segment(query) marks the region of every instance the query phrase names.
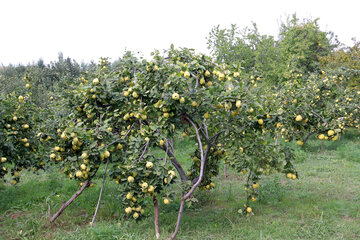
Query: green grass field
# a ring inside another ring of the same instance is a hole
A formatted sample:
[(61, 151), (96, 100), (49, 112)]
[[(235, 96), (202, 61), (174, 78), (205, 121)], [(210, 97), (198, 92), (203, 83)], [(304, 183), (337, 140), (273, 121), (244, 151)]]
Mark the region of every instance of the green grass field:
[[(295, 164), (300, 176), (298, 180), (288, 180), (282, 175), (274, 175), (264, 178), (261, 182), (259, 201), (254, 204), (254, 216), (246, 217), (236, 212), (244, 204), (245, 198), (244, 184), (245, 178), (228, 168), (229, 177), (225, 179), (221, 173), (215, 181), (217, 187), (209, 192), (197, 192), (196, 197), (200, 201), (185, 211), (178, 239), (327, 239), (360, 239), (360, 132), (351, 129), (338, 142), (324, 142), (324, 152), (321, 152), (320, 140), (312, 139), (302, 148), (293, 146), (296, 150), (296, 160)], [(14, 187), (6, 183), (0, 183), (0, 239), (155, 239), (152, 216), (138, 224), (123, 219), (123, 211), (118, 195), (118, 185), (110, 181), (106, 181), (102, 203), (93, 229), (89, 225), (98, 199), (102, 170), (98, 175), (95, 187), (87, 189), (48, 229), (43, 227), (47, 220), (49, 207), (52, 214), (58, 209), (62, 201), (66, 201), (78, 188), (75, 182), (67, 179), (55, 169), (38, 175), (22, 172), (23, 177), (21, 183)], [(160, 225), (161, 239), (166, 239), (174, 229), (179, 203), (175, 201), (168, 205), (160, 204)], [(192, 147), (191, 142), (181, 141), (177, 147), (183, 151), (177, 156), (181, 162), (186, 163), (188, 154)]]

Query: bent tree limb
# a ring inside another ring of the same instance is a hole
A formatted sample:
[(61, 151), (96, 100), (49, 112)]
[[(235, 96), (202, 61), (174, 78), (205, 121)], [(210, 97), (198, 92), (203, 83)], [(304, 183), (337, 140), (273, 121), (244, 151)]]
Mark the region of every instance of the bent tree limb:
[(188, 180), (186, 175), (181, 165), (177, 160), (174, 153), (169, 147), (169, 145), (167, 141), (166, 141), (164, 145), (159, 147), (166, 152), (169, 157), (171, 161), (171, 162), (178, 172), (180, 176), (180, 178), (182, 182), (186, 182)]
[(213, 138), (212, 137), (210, 142), (208, 136), (205, 141), (209, 144), (205, 153), (204, 152), (203, 145), (202, 143), (200, 134), (199, 129), (195, 123), (189, 118), (187, 118), (187, 119), (194, 129), (197, 137), (198, 145), (200, 152), (200, 173), (198, 179), (187, 193), (183, 195), (181, 199), (180, 208), (178, 214), (177, 222), (176, 227), (174, 233), (167, 240), (171, 240), (175, 238), (179, 230), (182, 216), (183, 214), (184, 207), (186, 200), (190, 198), (203, 179), (204, 176), (206, 159), (208, 158), (209, 151), (211, 147), (216, 141), (220, 133), (216, 134)]
[(154, 211), (154, 220), (156, 236), (156, 239), (159, 239), (160, 235), (159, 230), (159, 211), (158, 200), (156, 196), (153, 197)]
[(61, 208), (57, 211), (45, 225), (45, 227), (47, 227), (59, 217), (62, 213), (77, 197), (82, 194), (82, 193), (85, 189), (85, 188), (89, 186), (90, 181), (88, 178), (83, 184), (80, 190), (77, 191), (67, 202), (62, 204)]
[(310, 133), (309, 133), (305, 139), (304, 140), (304, 144), (308, 141), (311, 136), (316, 133), (315, 131)]

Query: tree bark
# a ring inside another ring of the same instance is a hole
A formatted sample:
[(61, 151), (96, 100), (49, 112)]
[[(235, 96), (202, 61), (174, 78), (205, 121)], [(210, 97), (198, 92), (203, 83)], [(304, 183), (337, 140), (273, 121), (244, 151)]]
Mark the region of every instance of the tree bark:
[[(198, 142), (198, 146), (200, 151), (200, 158), (201, 163), (200, 168), (200, 174), (198, 179), (196, 183), (191, 187), (190, 191), (183, 195), (182, 200), (181, 198), (180, 208), (178, 213), (178, 217), (176, 227), (174, 233), (167, 240), (171, 240), (175, 238), (179, 230), (183, 212), (185, 201), (190, 197), (201, 182), (203, 178), (205, 166), (205, 155), (203, 149), (202, 143), (198, 128), (197, 127), (195, 123), (193, 122), (188, 118), (187, 119), (193, 126), (195, 130)], [(209, 150), (210, 146), (208, 146)]]
[(160, 235), (159, 230), (159, 211), (158, 200), (156, 196), (153, 197), (154, 209), (154, 221), (155, 227), (156, 239), (159, 239)]
[(186, 194), (185, 193), (181, 199), (181, 201), (175, 230), (173, 233), (167, 240), (171, 240), (175, 238), (180, 228), (180, 225), (186, 200), (190, 198), (194, 192), (197, 187), (199, 186), (203, 179), (205, 170), (206, 161), (209, 155), (210, 150), (211, 148), (216, 142), (221, 133), (222, 132), (219, 132), (209, 139), (206, 126), (207, 125), (203, 124), (203, 128), (205, 129), (205, 133), (204, 137), (208, 146), (205, 152), (203, 146), (199, 130), (198, 125), (192, 121), (189, 117), (185, 116), (185, 118), (193, 127), (195, 131), (197, 139), (199, 151), (200, 151), (200, 171), (199, 176), (196, 180), (196, 181), (191, 188)]
[(83, 184), (80, 190), (78, 190), (65, 204), (64, 202), (58, 211), (57, 211), (45, 225), (45, 227), (47, 227), (58, 218), (67, 207), (84, 191), (86, 187), (88, 187), (90, 180), (86, 180)]
[[(168, 149), (167, 153), (170, 158), (171, 162), (178, 172), (182, 181), (182, 182), (186, 182), (188, 180), (186, 175), (181, 165), (177, 160), (174, 154), (171, 149)], [(167, 147), (161, 146), (160, 148), (166, 151)]]
[(308, 141), (311, 136), (317, 132), (312, 132), (308, 134), (304, 141), (304, 144)]
[(323, 140), (321, 140), (321, 152), (324, 153)]

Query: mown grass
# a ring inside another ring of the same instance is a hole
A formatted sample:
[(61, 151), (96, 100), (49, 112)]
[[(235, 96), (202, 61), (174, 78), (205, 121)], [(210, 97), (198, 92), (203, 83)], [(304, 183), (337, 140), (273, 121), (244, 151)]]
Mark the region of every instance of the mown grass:
[[(215, 179), (216, 188), (210, 192), (197, 192), (196, 197), (200, 201), (185, 211), (178, 239), (322, 239), (360, 239), (360, 133), (352, 129), (337, 142), (324, 142), (324, 149), (322, 153), (320, 141), (313, 138), (302, 148), (296, 147), (296, 167), (300, 176), (299, 180), (292, 181), (279, 174), (265, 177), (261, 183), (259, 200), (253, 206), (255, 216), (245, 217), (236, 213), (245, 201), (244, 186), (244, 178), (228, 168), (228, 176), (225, 180), (222, 174)], [(154, 239), (153, 220), (151, 216), (142, 222), (136, 223), (123, 219), (123, 211), (118, 196), (118, 186), (107, 180), (100, 210), (94, 228), (89, 227), (100, 189), (100, 174), (94, 187), (86, 190), (57, 220), (49, 229), (43, 227), (47, 219), (49, 205), (51, 214), (79, 188), (75, 183), (65, 178), (54, 169), (38, 176), (26, 173), (20, 184), (15, 187), (5, 184), (0, 185), (0, 239)], [(175, 201), (169, 205), (160, 204), (160, 229), (162, 239), (166, 239), (174, 229), (179, 202)], [(181, 151), (177, 158), (189, 167), (188, 155), (194, 147), (191, 142), (185, 140), (178, 143), (176, 147)], [(158, 152), (159, 156), (164, 153)]]

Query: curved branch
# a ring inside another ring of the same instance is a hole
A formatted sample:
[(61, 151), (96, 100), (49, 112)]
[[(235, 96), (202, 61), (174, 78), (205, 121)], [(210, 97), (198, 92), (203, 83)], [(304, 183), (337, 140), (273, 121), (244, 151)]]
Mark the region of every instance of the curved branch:
[(188, 181), (187, 177), (184, 170), (183, 169), (181, 165), (177, 160), (174, 154), (171, 150), (164, 146), (159, 146), (160, 148), (166, 152), (169, 157), (171, 161), (171, 162), (178, 172), (180, 176), (181, 181), (184, 182)]
[(319, 114), (312, 110), (311, 113), (312, 113), (318, 117), (322, 119), (325, 124), (328, 125), (327, 121), (321, 116)]
[(199, 186), (202, 180), (204, 175), (205, 163), (205, 158), (201, 139), (198, 127), (197, 126), (190, 118), (186, 117), (190, 124), (193, 126), (196, 133), (197, 138), (198, 142), (198, 146), (200, 151), (201, 164), (200, 167), (200, 173), (199, 177), (194, 185), (191, 187), (190, 191), (185, 194), (181, 199), (180, 208), (178, 214), (177, 222), (176, 227), (174, 232), (168, 239), (170, 240), (175, 238), (179, 230), (182, 216), (185, 203), (186, 200), (191, 197), (196, 188)]

